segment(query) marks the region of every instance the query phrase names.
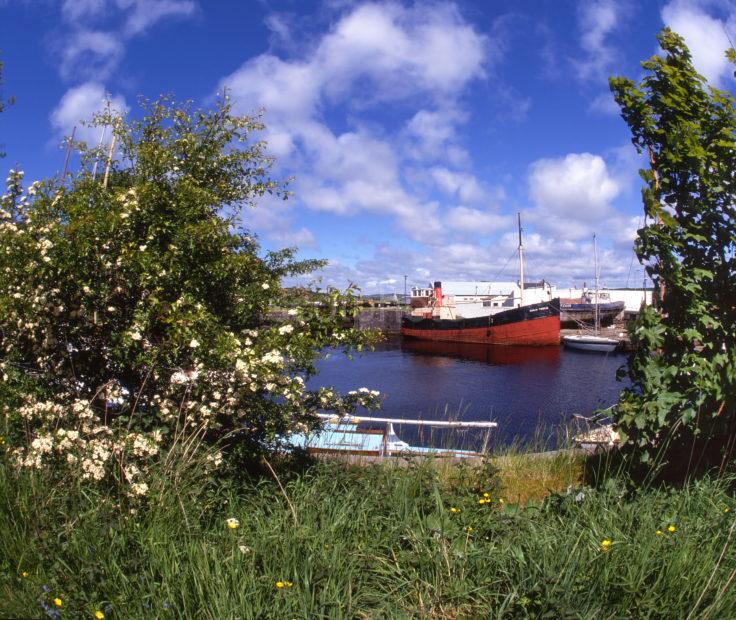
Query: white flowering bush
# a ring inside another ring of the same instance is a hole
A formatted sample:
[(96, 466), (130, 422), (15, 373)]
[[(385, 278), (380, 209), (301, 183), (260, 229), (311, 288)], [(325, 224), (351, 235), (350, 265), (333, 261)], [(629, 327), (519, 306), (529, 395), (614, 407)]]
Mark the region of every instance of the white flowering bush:
[(262, 142), (251, 139), (262, 127), (257, 118), (234, 116), (225, 96), (212, 111), (193, 110), (162, 100), (147, 106), (144, 119), (127, 124), (103, 115), (95, 122), (114, 125), (120, 148), (106, 184), (92, 173), (98, 152), (79, 143), (82, 164), (69, 179), (37, 181), (25, 187), (21, 170), (10, 170), (0, 202), (0, 400), (10, 454), (20, 466), (72, 471), (85, 481), (122, 481), (131, 494), (145, 495), (147, 467), (154, 461), (202, 444), (211, 446), (207, 462), (213, 467), (255, 457), (291, 431), (314, 428), (318, 411), (349, 413), (359, 406), (376, 406), (378, 395), (369, 391), (341, 395), (332, 390), (307, 391), (304, 379), (314, 372), (315, 353), (326, 346), (361, 347), (366, 337), (341, 327), (354, 306), (351, 292), (324, 291), (321, 303), (292, 307), (269, 320), (269, 309), (286, 305), (280, 285), (282, 277), (315, 269), (319, 261), (295, 261), (292, 249), (263, 254), (240, 220), (264, 193), (284, 195), (284, 187), (268, 177), (271, 164)]

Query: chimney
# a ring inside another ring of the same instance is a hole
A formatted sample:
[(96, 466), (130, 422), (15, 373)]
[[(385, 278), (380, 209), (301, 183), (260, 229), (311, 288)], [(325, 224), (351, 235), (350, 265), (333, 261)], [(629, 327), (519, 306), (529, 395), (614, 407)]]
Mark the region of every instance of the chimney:
[(442, 290), (442, 286), (440, 281), (434, 281), (434, 288), (435, 306), (438, 307), (442, 306), (442, 296), (443, 298)]

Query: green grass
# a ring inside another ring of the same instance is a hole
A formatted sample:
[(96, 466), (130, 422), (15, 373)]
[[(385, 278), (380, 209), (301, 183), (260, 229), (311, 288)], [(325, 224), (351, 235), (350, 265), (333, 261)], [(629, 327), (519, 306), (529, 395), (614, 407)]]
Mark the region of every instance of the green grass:
[[(55, 610), (52, 599), (62, 598), (61, 617), (91, 617), (96, 609), (106, 609), (106, 618), (525, 618), (641, 618), (736, 618), (734, 527), (736, 511), (732, 479), (701, 479), (677, 488), (651, 488), (631, 493), (615, 476), (594, 489), (580, 487), (517, 506), (511, 499), (516, 478), (490, 467), (378, 466), (356, 468), (338, 463), (318, 463), (300, 472), (281, 472), (286, 496), (272, 479), (243, 475), (240, 481), (205, 483), (194, 466), (174, 479), (164, 476), (152, 488), (147, 504), (134, 507), (72, 484), (52, 484), (46, 476), (22, 474), (0, 465), (0, 617), (45, 617), (44, 604)], [(240, 520), (240, 528), (230, 531), (224, 522), (231, 516)], [(516, 471), (530, 466), (514, 455)], [(604, 539), (613, 541), (608, 552), (600, 548)], [(550, 461), (557, 472), (571, 467)], [(277, 581), (294, 583), (292, 587), (276, 588)]]

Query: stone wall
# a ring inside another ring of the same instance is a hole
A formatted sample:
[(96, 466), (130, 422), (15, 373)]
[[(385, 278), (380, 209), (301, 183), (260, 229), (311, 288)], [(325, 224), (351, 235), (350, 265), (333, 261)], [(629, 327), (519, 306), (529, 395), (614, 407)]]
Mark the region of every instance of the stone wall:
[(355, 319), (355, 327), (358, 329), (375, 329), (380, 330), (386, 333), (399, 333), (401, 328), (401, 320), (403, 312), (401, 308), (360, 308)]

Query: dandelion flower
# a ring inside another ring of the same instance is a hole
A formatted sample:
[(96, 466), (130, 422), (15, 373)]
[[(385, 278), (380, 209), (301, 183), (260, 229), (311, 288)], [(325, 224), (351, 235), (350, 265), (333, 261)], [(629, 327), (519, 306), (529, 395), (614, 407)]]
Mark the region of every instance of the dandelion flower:
[(730, 512), (730, 509), (727, 507), (726, 506), (723, 510), (724, 513), (726, 513)]
[(667, 529), (669, 531), (667, 532), (674, 533), (676, 530), (676, 526), (674, 525), (669, 525)]
[(488, 498), (490, 497), (490, 494), (488, 492), (484, 492), (483, 495), (483, 497)]
[(499, 498), (499, 504), (504, 504), (505, 502), (503, 498)]
[(664, 533), (660, 530), (656, 530), (655, 534), (658, 536), (664, 535), (662, 534)]
[(58, 607), (60, 607), (64, 604), (63, 603), (62, 599), (57, 597), (53, 599), (53, 603)]
[(450, 512), (453, 513), (459, 513), (460, 511), (460, 509), (454, 506), (450, 508)]
[(94, 617), (99, 620), (103, 620), (105, 618), (105, 614), (100, 610), (96, 610), (94, 613)]
[(612, 541), (608, 539), (604, 539), (601, 543), (601, 551), (606, 552), (608, 551), (612, 543)]
[(275, 584), (276, 588), (281, 589), (285, 587), (287, 587), (286, 586), (285, 582), (281, 581), (277, 581)]
[(231, 517), (226, 520), (226, 526), (230, 529), (237, 529), (240, 525), (239, 519)]
[(25, 578), (26, 577), (28, 577), (29, 573), (26, 571), (22, 571), (21, 574), (21, 576)]

